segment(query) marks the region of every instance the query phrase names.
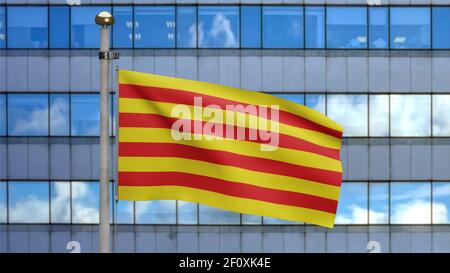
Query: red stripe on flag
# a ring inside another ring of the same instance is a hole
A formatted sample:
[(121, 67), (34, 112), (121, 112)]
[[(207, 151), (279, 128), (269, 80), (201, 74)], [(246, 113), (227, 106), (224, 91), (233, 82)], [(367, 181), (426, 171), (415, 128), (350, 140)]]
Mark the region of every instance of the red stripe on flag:
[(125, 142), (120, 142), (119, 149), (119, 156), (124, 157), (178, 157), (207, 162), (211, 163), (236, 167), (259, 172), (276, 174), (293, 177), (330, 185), (340, 186), (342, 174), (339, 172), (309, 167), (301, 166), (285, 162), (274, 160), (242, 155), (224, 151), (212, 150), (189, 146), (187, 145), (167, 143)]
[[(170, 118), (155, 114), (125, 113), (119, 113), (119, 121), (120, 127), (154, 128), (160, 128), (171, 129), (173, 123), (179, 119), (175, 118)], [(318, 154), (338, 160), (340, 159), (340, 154), (339, 150), (325, 147), (285, 134), (279, 134), (279, 141), (278, 146), (284, 148), (293, 149)], [(236, 126), (226, 125), (226, 129), (222, 131), (231, 130), (235, 132), (239, 129), (245, 129), (246, 142), (247, 141), (258, 143), (266, 143), (268, 142), (260, 139), (252, 140), (246, 136), (250, 136), (250, 132), (258, 130)], [(191, 123), (191, 130), (182, 127), (183, 131), (191, 133), (194, 131), (194, 120)], [(217, 133), (212, 132), (210, 135), (222, 136)], [(207, 123), (203, 121), (202, 123), (202, 127)], [(221, 124), (214, 123), (221, 127), (223, 125)], [(233, 133), (234, 139), (238, 139)]]
[(306, 208), (323, 211), (335, 214), (337, 206), (337, 201), (317, 196), (283, 190), (271, 189), (252, 185), (192, 174), (177, 172), (119, 172), (119, 180), (120, 186), (179, 186), (200, 189), (231, 196), (256, 200), (279, 204)]
[[(145, 99), (154, 101), (190, 105), (194, 105), (194, 97), (202, 97), (203, 106), (214, 104), (219, 106), (225, 109), (227, 105), (240, 105), (245, 106), (250, 105), (244, 103), (230, 100), (219, 97), (211, 96), (197, 93), (189, 91), (172, 89), (156, 87), (125, 84), (120, 84), (120, 98), (132, 98)], [(279, 122), (293, 126), (319, 132), (333, 136), (337, 138), (342, 138), (342, 132), (324, 126), (302, 117), (286, 111), (279, 110)], [(267, 111), (269, 115), (271, 111)]]

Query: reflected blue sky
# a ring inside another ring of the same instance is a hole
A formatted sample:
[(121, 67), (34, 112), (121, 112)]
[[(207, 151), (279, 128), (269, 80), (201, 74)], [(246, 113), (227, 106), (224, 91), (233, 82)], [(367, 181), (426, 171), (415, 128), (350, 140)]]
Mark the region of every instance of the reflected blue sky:
[(176, 200), (158, 200), (156, 201), (140, 201), (135, 203), (136, 223), (139, 224), (152, 224), (156, 223), (167, 224), (176, 224)]
[(71, 125), (72, 135), (77, 136), (95, 136), (99, 135), (99, 131), (100, 129), (99, 125), (100, 115), (99, 108), (100, 98), (98, 94), (93, 95), (89, 94), (84, 94), (82, 95), (72, 96), (71, 101)]
[(342, 183), (341, 187), (338, 207), (336, 217), (335, 224), (367, 224), (368, 220), (368, 187), (367, 183), (363, 182), (349, 182), (345, 183)]
[(389, 183), (378, 182), (374, 183), (369, 183), (369, 194), (370, 192), (369, 201), (369, 224), (387, 224), (389, 221)]
[(311, 108), (325, 115), (326, 114), (325, 95), (315, 94), (306, 94), (305, 98), (306, 106)]
[(369, 10), (369, 48), (388, 48), (389, 44), (388, 32), (389, 26), (388, 27), (389, 21), (388, 15), (389, 9), (386, 7), (370, 7)]
[(196, 23), (197, 19), (197, 8), (192, 6), (179, 6), (177, 9), (177, 46), (180, 48), (193, 48), (197, 46), (197, 27)]
[(246, 48), (257, 48), (261, 47), (261, 6), (241, 6), (241, 27), (242, 35), (241, 47)]
[(199, 213), (200, 211), (199, 220), (199, 224), (239, 224), (240, 222), (240, 214), (238, 213), (233, 212), (220, 209), (203, 205), (199, 205)]
[(49, 18), (50, 26), (50, 48), (69, 48), (69, 38), (70, 18), (70, 11), (69, 7), (65, 6), (52, 6), (49, 10), (50, 14)]
[(367, 48), (367, 9), (364, 7), (327, 7), (327, 46), (330, 48)]
[(131, 48), (133, 45), (133, 8), (130, 6), (113, 6), (113, 15), (115, 19), (115, 22), (113, 26), (113, 47), (118, 48)]
[(134, 12), (135, 24), (135, 30), (134, 44), (136, 48), (175, 48), (175, 6), (135, 6)]
[(389, 95), (370, 95), (369, 98), (369, 132), (370, 136), (389, 136)]
[(48, 135), (48, 95), (44, 94), (8, 94), (8, 131), (9, 135), (30, 135), (28, 136)]
[(48, 48), (48, 8), (43, 6), (36, 7), (9, 6), (7, 14), (8, 19), (7, 30), (8, 39), (7, 42), (10, 48)]
[(391, 7), (390, 12), (390, 42), (391, 48), (430, 48), (430, 7)]
[(6, 28), (5, 11), (5, 7), (0, 7), (0, 48), (4, 48), (6, 45)]
[(198, 6), (198, 39), (200, 48), (235, 48), (239, 47), (240, 36), (239, 29), (239, 8), (236, 6), (224, 6), (220, 7), (204, 6)]
[(51, 223), (70, 223), (71, 217), (70, 205), (71, 199), (70, 201), (71, 195), (71, 186), (69, 182), (56, 181), (58, 182), (51, 182), (50, 185), (51, 203), (50, 201), (51, 207)]
[(0, 223), (4, 223), (7, 222), (7, 183), (5, 182), (0, 182)]
[(450, 182), (433, 182), (433, 190), (432, 188), (433, 196), (433, 213), (432, 217), (433, 219), (433, 223), (438, 224), (450, 224)]
[(17, 223), (49, 223), (49, 182), (43, 182), (33, 181), (31, 182), (9, 182), (9, 221)]
[(4, 94), (0, 94), (0, 136), (6, 135), (6, 97)]
[(431, 224), (431, 183), (425, 182), (392, 182), (390, 190), (391, 198), (391, 223), (396, 224)]
[(197, 216), (198, 218), (197, 209), (197, 203), (182, 201), (177, 201), (178, 209), (178, 224), (197, 224)]
[(70, 128), (69, 105), (69, 94), (50, 94), (50, 135), (62, 135), (66, 136), (69, 135)]
[(433, 15), (432, 21), (433, 41), (433, 48), (450, 48), (450, 7), (433, 7), (432, 13)]
[(94, 23), (96, 22), (92, 19), (101, 11), (106, 11), (111, 12), (111, 8), (104, 6), (72, 6), (71, 9), (71, 44), (72, 48), (99, 48), (100, 44), (99, 26)]
[(303, 7), (273, 6), (263, 6), (263, 47), (268, 48), (303, 48)]
[(306, 6), (305, 9), (305, 16), (306, 14), (305, 23), (305, 48), (325, 48), (325, 7), (316, 7)]

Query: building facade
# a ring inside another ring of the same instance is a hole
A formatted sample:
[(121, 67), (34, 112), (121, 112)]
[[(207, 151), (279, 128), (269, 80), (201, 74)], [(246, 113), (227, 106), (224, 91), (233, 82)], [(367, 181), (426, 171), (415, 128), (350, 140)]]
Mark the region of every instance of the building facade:
[[(96, 252), (98, 248), (99, 110), (99, 28), (94, 22), (95, 15), (102, 10), (109, 10), (116, 18), (111, 39), (114, 50), (120, 52), (120, 59), (113, 62), (118, 68), (210, 82), (273, 94), (318, 110), (342, 124), (345, 128), (342, 150), (343, 182), (335, 228), (329, 229), (263, 217), (233, 213), (182, 201), (111, 202), (113, 250), (117, 252), (450, 252), (450, 0), (387, 0), (375, 1), (353, 0), (56, 0), (0, 0), (0, 252)], [(115, 100), (116, 76), (111, 71), (111, 99)], [(111, 118), (111, 147), (113, 151), (115, 118)], [(114, 178), (114, 163), (110, 176)], [(116, 110), (112, 102), (111, 114)]]

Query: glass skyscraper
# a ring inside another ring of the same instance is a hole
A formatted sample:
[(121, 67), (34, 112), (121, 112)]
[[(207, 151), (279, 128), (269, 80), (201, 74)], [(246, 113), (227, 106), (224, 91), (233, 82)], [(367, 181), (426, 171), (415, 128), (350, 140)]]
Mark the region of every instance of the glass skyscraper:
[[(125, 69), (210, 82), (273, 94), (320, 111), (343, 125), (345, 130), (342, 149), (343, 181), (335, 228), (331, 229), (251, 215), (238, 214), (182, 201), (111, 202), (112, 224), (112, 249), (119, 252), (450, 252), (450, 0), (382, 0), (380, 5), (369, 5), (362, 0), (72, 0), (0, 0), (0, 252), (69, 252), (73, 241), (79, 243), (82, 252), (96, 252), (98, 248), (99, 166), (99, 28), (94, 22), (95, 15), (102, 10), (110, 11), (116, 18), (111, 37), (112, 48), (121, 55), (113, 64)], [(111, 113), (115, 113), (116, 75), (111, 69)], [(111, 147), (114, 152), (115, 118), (111, 118)], [(111, 163), (111, 178), (116, 171)], [(114, 196), (113, 179), (110, 191)]]

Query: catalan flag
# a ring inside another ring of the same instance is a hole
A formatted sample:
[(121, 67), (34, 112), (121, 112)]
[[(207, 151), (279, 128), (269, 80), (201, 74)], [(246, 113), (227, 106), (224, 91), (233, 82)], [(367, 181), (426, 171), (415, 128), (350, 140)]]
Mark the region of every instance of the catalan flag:
[(342, 173), (340, 150), (343, 129), (340, 125), (313, 109), (271, 95), (214, 84), (170, 77), (119, 70), (118, 149), (118, 192), (120, 200), (179, 200), (195, 202), (227, 210), (315, 224), (327, 227), (333, 227), (339, 196)]

